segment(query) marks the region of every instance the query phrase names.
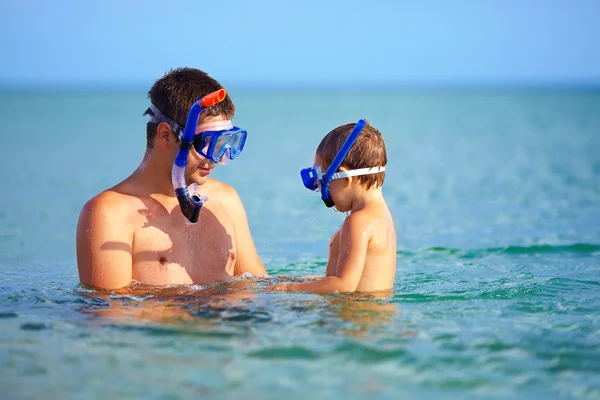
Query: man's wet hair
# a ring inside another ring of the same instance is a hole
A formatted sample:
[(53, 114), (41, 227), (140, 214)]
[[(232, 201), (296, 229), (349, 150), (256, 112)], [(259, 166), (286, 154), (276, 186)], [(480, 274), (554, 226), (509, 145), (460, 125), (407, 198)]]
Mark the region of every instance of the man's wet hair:
[[(193, 103), (206, 95), (222, 88), (221, 84), (206, 73), (198, 69), (184, 67), (170, 70), (164, 76), (157, 80), (149, 91), (148, 96), (152, 104), (158, 108), (163, 115), (171, 119), (182, 127), (186, 125), (189, 110)], [(203, 110), (201, 116), (217, 116), (221, 115), (227, 119), (231, 119), (235, 112), (235, 107), (228, 94), (223, 101)], [(158, 123), (148, 122), (147, 127), (147, 149), (152, 149), (156, 135)], [(148, 109), (143, 115), (152, 115), (152, 111)]]

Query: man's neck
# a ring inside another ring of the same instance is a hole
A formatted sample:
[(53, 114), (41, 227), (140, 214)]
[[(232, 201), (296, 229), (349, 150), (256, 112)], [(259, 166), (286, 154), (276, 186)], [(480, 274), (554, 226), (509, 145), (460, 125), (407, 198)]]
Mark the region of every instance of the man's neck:
[(170, 170), (163, 160), (159, 159), (153, 152), (149, 152), (144, 158), (137, 169), (133, 174), (133, 178), (150, 194), (159, 194), (170, 197), (175, 197), (175, 194), (171, 178)]

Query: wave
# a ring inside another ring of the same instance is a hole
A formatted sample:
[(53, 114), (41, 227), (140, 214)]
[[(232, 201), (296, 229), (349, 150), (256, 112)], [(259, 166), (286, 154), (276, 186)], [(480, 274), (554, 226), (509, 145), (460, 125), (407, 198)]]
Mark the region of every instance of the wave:
[(416, 251), (404, 250), (397, 251), (397, 254), (402, 256), (414, 256), (425, 253), (433, 253), (459, 257), (460, 258), (478, 258), (489, 255), (501, 254), (518, 255), (560, 254), (570, 253), (572, 254), (587, 255), (600, 252), (600, 244), (578, 243), (567, 245), (544, 245), (516, 246), (498, 247), (475, 249), (461, 249), (441, 247), (431, 247)]

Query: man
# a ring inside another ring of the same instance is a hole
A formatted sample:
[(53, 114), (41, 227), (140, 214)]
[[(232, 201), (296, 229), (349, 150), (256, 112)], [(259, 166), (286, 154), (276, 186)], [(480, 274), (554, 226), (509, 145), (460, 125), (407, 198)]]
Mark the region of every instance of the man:
[(77, 256), (80, 281), (85, 285), (105, 289), (115, 289), (128, 286), (133, 280), (150, 285), (199, 284), (224, 280), (243, 273), (266, 274), (252, 239), (245, 210), (237, 193), (232, 187), (208, 177), (218, 161), (223, 161), (228, 155), (216, 161), (200, 154), (206, 143), (202, 132), (227, 130), (232, 127), (231, 122), (235, 109), (229, 96), (219, 103), (205, 109), (200, 115), (193, 147), (189, 153), (185, 174), (186, 184), (197, 183), (200, 194), (209, 198), (201, 209), (198, 223), (190, 224), (182, 213), (173, 186), (171, 174), (190, 106), (197, 100), (210, 93), (221, 89), (221, 85), (203, 71), (189, 68), (179, 68), (171, 71), (154, 83), (149, 93), (151, 106), (144, 114), (151, 116), (147, 128), (147, 149), (141, 164), (130, 176), (115, 186), (102, 192), (87, 202), (80, 213), (77, 229)]

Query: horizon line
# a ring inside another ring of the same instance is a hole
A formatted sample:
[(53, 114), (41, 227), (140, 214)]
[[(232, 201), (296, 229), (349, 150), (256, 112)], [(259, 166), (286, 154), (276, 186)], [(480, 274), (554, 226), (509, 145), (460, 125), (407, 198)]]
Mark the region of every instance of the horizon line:
[[(234, 91), (276, 92), (281, 91), (309, 92), (322, 91), (344, 92), (353, 91), (420, 91), (485, 91), (489, 90), (498, 91), (533, 91), (537, 90), (544, 91), (600, 91), (600, 81), (504, 81), (456, 82), (396, 82), (392, 83), (380, 82), (343, 83), (337, 82), (330, 83), (278, 82), (228, 82), (222, 79), (223, 86)], [(147, 84), (141, 82), (129, 83), (115, 81), (97, 82), (0, 82), (0, 92), (115, 92), (148, 91), (154, 82)]]

